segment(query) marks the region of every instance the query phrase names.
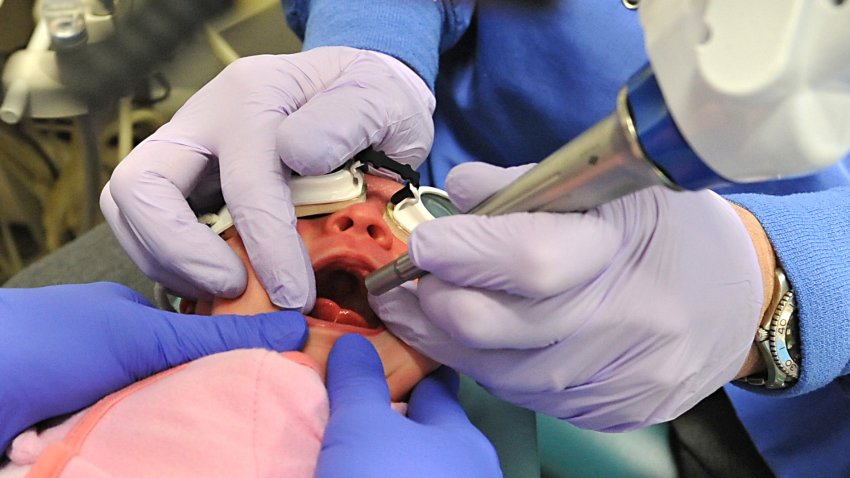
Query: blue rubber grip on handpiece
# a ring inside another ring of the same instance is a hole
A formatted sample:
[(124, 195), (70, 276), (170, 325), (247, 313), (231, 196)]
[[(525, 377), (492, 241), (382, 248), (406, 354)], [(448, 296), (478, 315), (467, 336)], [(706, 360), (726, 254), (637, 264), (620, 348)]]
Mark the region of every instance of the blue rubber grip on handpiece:
[(694, 151), (677, 126), (665, 101), (659, 83), (648, 63), (630, 78), (626, 86), (628, 106), (638, 141), (645, 155), (675, 184), (682, 189), (697, 190), (729, 185), (734, 183), (719, 175), (704, 163)]
[[(615, 111), (549, 156), (516, 180), (471, 210), (468, 214), (497, 215), (518, 212), (573, 212), (587, 210), (649, 186), (664, 185), (673, 189), (700, 189), (729, 183), (706, 166), (684, 139), (671, 116), (654, 75), (648, 65), (632, 77), (620, 93)], [(425, 274), (405, 254), (392, 263), (366, 276), (366, 286), (370, 293), (378, 295)]]

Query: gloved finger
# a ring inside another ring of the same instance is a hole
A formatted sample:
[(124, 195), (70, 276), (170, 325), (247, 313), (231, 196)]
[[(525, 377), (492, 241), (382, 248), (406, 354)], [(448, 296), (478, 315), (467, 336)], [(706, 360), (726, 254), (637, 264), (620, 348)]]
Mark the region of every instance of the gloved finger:
[[(431, 321), (464, 346), (479, 349), (532, 349), (546, 346), (568, 338), (587, 320), (584, 311), (593, 309), (587, 306), (598, 298), (586, 292), (577, 293), (565, 292), (562, 296), (546, 299), (531, 299), (499, 291), (459, 287), (431, 275), (419, 279), (418, 293), (421, 308)], [(576, 303), (573, 308), (564, 310), (564, 302)]]
[(445, 182), (446, 190), (452, 201), (462, 212), (466, 212), (496, 192), (503, 188), (537, 164), (531, 164), (505, 168), (481, 162), (470, 162), (457, 165), (449, 171)]
[(502, 291), (529, 298), (542, 298), (561, 293), (591, 280), (610, 263), (620, 244), (620, 232), (595, 212), (563, 214), (551, 213), (519, 213), (491, 217), (464, 215), (445, 217), (421, 224), (413, 232), (408, 243), (410, 259), (420, 268), (456, 285)]
[[(162, 267), (157, 258), (141, 245), (133, 229), (121, 213), (111, 194), (111, 183), (107, 182), (100, 195), (100, 207), (106, 221), (124, 250), (135, 264), (148, 276), (154, 275)], [(209, 293), (196, 287), (191, 283), (180, 280), (175, 276), (171, 276), (167, 285), (162, 284), (172, 291), (188, 298), (206, 297)]]
[(295, 172), (304, 175), (326, 174), (371, 145), (394, 160), (416, 167), (424, 161), (433, 141), (433, 125), (430, 106), (423, 100), (410, 97), (406, 81), (370, 53), (360, 53), (330, 86), (317, 94), (283, 121), (277, 131), (277, 150), (282, 161)]
[[(153, 140), (149, 140), (136, 147), (114, 171), (107, 190), (102, 195), (101, 205), (120, 243), (147, 276), (182, 296), (191, 298), (212, 296), (235, 297), (245, 288), (246, 274), (241, 262), (225, 242), (204, 225), (200, 224), (185, 199), (207, 167), (208, 159), (203, 152), (188, 146)], [(112, 200), (118, 208), (117, 212), (111, 207)]]
[[(456, 339), (437, 325), (421, 309), (416, 295), (405, 285), (378, 296), (370, 296), (370, 305), (391, 332), (413, 348), (436, 361), (451, 367), (473, 378), (484, 386), (501, 386), (510, 389), (511, 385), (531, 390), (547, 390), (553, 387), (559, 388), (566, 384), (572, 383), (573, 377), (570, 373), (580, 373), (580, 370), (565, 369), (558, 377), (550, 373), (529, 374), (529, 370), (536, 370), (535, 364), (544, 363), (548, 355), (558, 355), (560, 360), (564, 360), (563, 351), (554, 347), (538, 350), (500, 349), (478, 349), (467, 345)], [(475, 316), (467, 320), (476, 320)]]
[[(282, 308), (306, 311), (311, 309), (315, 300), (315, 286), (311, 261), (296, 229), (296, 216), (291, 200), (291, 192), (287, 184), (290, 173), (280, 161), (274, 152), (274, 138), (272, 133), (264, 135), (255, 135), (248, 143), (231, 143), (221, 148), (219, 161), (222, 181), (222, 191), (235, 225), (244, 243), (252, 265), (273, 303)], [(274, 131), (281, 119), (277, 111), (265, 111), (254, 115), (250, 126), (261, 131)]]
[(375, 405), (388, 407), (390, 402), (389, 390), (384, 373), (384, 369), (376, 350), (368, 340), (358, 334), (348, 334), (339, 338), (334, 345), (329, 355), (327, 367), (327, 383), (331, 412), (347, 405)]
[(469, 426), (469, 421), (457, 397), (459, 385), (459, 378), (456, 372), (447, 367), (441, 367), (418, 384), (412, 391), (407, 412), (409, 418), (421, 424), (443, 426)]
[[(307, 336), (306, 321), (301, 313), (286, 311), (260, 314), (253, 316), (227, 315), (203, 316), (160, 311), (161, 322), (151, 327), (155, 337), (149, 341), (150, 347), (145, 354), (137, 354), (130, 358), (138, 361), (128, 364), (128, 370), (136, 371), (138, 377), (144, 377), (160, 370), (178, 365), (208, 355), (241, 348), (264, 348), (279, 351), (300, 350), (304, 346)], [(166, 364), (157, 364), (154, 358), (161, 355)]]

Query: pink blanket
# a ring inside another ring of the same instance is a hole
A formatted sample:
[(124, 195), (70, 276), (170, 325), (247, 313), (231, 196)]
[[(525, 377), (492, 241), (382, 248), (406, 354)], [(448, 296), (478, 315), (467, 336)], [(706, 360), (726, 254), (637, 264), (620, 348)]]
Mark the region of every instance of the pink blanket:
[(39, 433), (28, 431), (17, 438), (8, 452), (11, 462), (0, 475), (43, 477), (139, 477), (186, 476), (227, 477), (238, 476), (313, 477), (329, 412), (326, 390), (310, 358), (300, 352), (281, 354), (259, 349), (233, 351), (207, 357), (153, 376), (107, 397), (58, 426)]

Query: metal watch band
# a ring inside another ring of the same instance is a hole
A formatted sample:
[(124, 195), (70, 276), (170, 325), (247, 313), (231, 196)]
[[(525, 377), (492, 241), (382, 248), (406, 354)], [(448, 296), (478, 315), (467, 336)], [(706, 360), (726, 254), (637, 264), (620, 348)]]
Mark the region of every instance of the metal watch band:
[(796, 307), (793, 293), (785, 275), (781, 268), (776, 268), (775, 273), (775, 284), (771, 314), (766, 314), (759, 326), (755, 340), (758, 349), (764, 360), (766, 367), (765, 373), (746, 377), (740, 380), (750, 385), (772, 389), (786, 388), (796, 382), (799, 376), (799, 349), (796, 318)]

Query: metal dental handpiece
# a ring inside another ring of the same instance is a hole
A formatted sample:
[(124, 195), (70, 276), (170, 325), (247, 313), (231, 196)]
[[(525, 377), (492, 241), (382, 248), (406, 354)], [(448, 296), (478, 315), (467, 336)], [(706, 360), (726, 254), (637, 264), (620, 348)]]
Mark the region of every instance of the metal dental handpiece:
[[(498, 215), (519, 212), (571, 212), (587, 210), (641, 189), (654, 185), (663, 185), (679, 189), (655, 164), (646, 157), (640, 145), (629, 107), (626, 88), (619, 93), (615, 111), (572, 141), (563, 146), (530, 170), (468, 212), (477, 215)], [(418, 278), (426, 273), (414, 265), (405, 253), (392, 263), (377, 270), (366, 277), (365, 284), (370, 293), (380, 295), (410, 280)]]

